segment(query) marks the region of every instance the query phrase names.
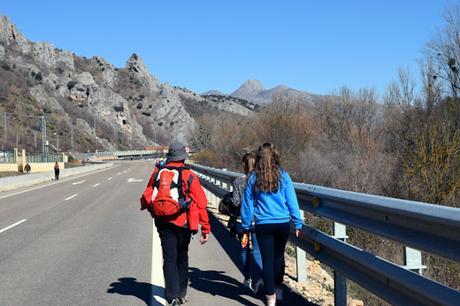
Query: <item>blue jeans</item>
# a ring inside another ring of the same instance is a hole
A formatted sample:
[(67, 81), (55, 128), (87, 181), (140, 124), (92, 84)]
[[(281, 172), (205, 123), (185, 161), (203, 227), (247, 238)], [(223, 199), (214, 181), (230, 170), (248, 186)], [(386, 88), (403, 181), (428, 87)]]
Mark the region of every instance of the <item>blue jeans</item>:
[[(251, 228), (250, 233), (250, 237), (252, 245), (252, 249), (251, 250), (249, 242), (246, 248), (241, 248), (241, 256), (243, 268), (242, 272), (244, 276), (245, 280), (250, 279), (255, 282), (262, 277), (262, 259), (257, 238), (255, 233), (254, 228)], [(241, 235), (242, 231), (240, 224), (239, 225), (238, 231)]]

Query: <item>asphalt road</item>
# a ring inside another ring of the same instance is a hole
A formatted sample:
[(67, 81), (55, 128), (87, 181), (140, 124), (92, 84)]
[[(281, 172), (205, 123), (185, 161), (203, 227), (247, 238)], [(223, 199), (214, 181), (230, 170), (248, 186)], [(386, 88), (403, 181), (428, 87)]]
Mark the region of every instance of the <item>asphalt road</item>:
[[(148, 214), (140, 211), (138, 199), (143, 190), (152, 168), (152, 162), (116, 162), (116, 167), (85, 175), (12, 192), (0, 194), (0, 305), (47, 305), (159, 305), (164, 304), (161, 249), (152, 220)], [(262, 301), (241, 286), (242, 276), (238, 268), (239, 263), (237, 242), (231, 239), (224, 227), (212, 216), (213, 233), (208, 243), (202, 246), (197, 238), (192, 241), (190, 247), (190, 268), (189, 305), (263, 305)], [(295, 299), (288, 305), (303, 305), (303, 299)]]

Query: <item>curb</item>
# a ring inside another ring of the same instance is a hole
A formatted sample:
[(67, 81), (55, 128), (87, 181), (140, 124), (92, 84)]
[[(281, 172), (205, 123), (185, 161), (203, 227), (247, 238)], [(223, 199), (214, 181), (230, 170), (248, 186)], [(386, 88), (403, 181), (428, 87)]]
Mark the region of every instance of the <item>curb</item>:
[[(38, 173), (27, 175), (22, 175), (18, 176), (1, 178), (0, 181), (0, 192), (8, 191), (24, 187), (28, 187), (34, 185), (42, 183), (49, 182), (54, 178), (54, 171)], [(60, 174), (60, 178), (64, 178), (86, 173), (98, 170), (109, 168), (114, 166), (113, 162), (100, 164), (80, 167), (64, 169), (61, 170)]]

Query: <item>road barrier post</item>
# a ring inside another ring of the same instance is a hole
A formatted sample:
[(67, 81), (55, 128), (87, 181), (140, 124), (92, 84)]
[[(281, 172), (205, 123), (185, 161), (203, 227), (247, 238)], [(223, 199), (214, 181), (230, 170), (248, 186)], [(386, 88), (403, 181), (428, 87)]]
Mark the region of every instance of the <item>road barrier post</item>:
[[(347, 306), (347, 281), (345, 277), (336, 271), (334, 269), (334, 301), (335, 305), (343, 306)], [(346, 233), (346, 226), (337, 222), (334, 222), (333, 234), (334, 233), (333, 237), (342, 241), (346, 242), (348, 237)]]
[[(296, 247), (296, 261), (297, 277), (297, 281), (300, 282), (307, 282), (307, 276), (308, 278), (307, 271), (307, 266), (306, 251), (305, 251), (301, 248), (297, 246)], [(304, 211), (300, 209), (300, 215), (302, 220), (304, 220)]]

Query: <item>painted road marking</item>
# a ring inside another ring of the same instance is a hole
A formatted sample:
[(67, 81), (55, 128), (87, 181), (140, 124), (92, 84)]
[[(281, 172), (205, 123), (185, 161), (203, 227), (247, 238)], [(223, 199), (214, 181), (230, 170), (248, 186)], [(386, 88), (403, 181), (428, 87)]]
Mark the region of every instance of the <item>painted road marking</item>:
[[(113, 166), (115, 167), (106, 168), (101, 170), (97, 170), (72, 176), (66, 179), (65, 177), (64, 179), (57, 181), (53, 181), (50, 183), (31, 188), (24, 190), (0, 196), (0, 200), (6, 198), (12, 197), (18, 195), (28, 192), (33, 191), (44, 188), (67, 182), (68, 181), (77, 178), (81, 177), (100, 173), (109, 170), (119, 167), (120, 166)], [(4, 192), (8, 192), (10, 191), (6, 191)]]
[(164, 279), (162, 271), (162, 262), (163, 262), (161, 250), (161, 244), (159, 236), (155, 226), (154, 222), (152, 222), (153, 226), (152, 237), (152, 254), (151, 277), (151, 296), (153, 297), (151, 301), (151, 306), (162, 305), (166, 305), (166, 301), (164, 297)]
[(100, 183), (97, 183), (92, 186), (95, 187), (96, 187), (100, 185)]
[(76, 182), (72, 183), (72, 185), (76, 185), (81, 184), (85, 182), (85, 180), (83, 180)]
[(77, 195), (78, 197), (78, 194), (74, 194), (65, 199), (65, 201), (67, 201), (71, 199), (76, 197)]
[(107, 179), (108, 181), (112, 180), (112, 177), (110, 177)]
[(141, 182), (144, 180), (142, 179), (129, 178), (127, 181), (128, 183), (135, 182)]
[(129, 171), (126, 170), (122, 172), (124, 173), (125, 174)]
[(118, 172), (117, 175), (119, 175), (123, 172)]
[(12, 228), (26, 221), (28, 219), (23, 219), (11, 225), (0, 230), (0, 233), (7, 231), (7, 230)]

